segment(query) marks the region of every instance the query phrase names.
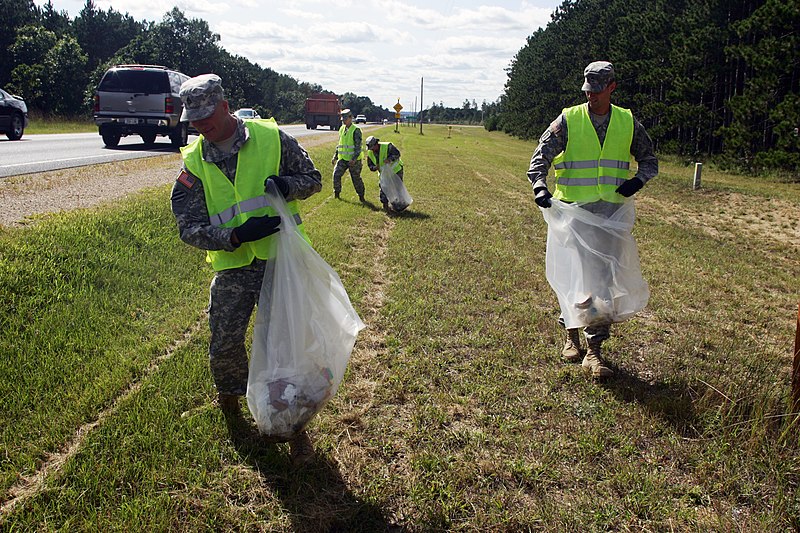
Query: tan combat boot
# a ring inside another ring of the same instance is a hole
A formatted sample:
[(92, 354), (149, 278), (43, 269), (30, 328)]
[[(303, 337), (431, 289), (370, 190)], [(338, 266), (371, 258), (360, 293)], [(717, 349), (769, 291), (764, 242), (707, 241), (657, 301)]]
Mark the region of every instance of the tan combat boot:
[(613, 371), (604, 364), (601, 358), (601, 342), (590, 342), (588, 345), (588, 350), (582, 362), (582, 366), (584, 370), (591, 373), (592, 377), (600, 379), (609, 377), (613, 375)]
[(582, 354), (580, 346), (580, 334), (581, 332), (579, 328), (567, 329), (567, 339), (561, 353), (563, 362), (575, 363), (579, 361)]
[(235, 395), (219, 393), (218, 396), (218, 405), (225, 415), (230, 416), (237, 416), (241, 415), (241, 409), (239, 401), (240, 397), (239, 395)]
[(290, 455), (292, 462), (295, 466), (300, 466), (312, 462), (314, 458), (314, 450), (312, 442), (306, 431), (304, 430), (290, 441)]

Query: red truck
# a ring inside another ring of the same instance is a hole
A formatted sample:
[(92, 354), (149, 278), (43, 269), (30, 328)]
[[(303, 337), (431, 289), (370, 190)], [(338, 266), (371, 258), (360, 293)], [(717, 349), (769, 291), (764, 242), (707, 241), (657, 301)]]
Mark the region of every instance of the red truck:
[(338, 129), (341, 125), (341, 118), (340, 113), (341, 109), (339, 99), (337, 95), (329, 93), (321, 93), (317, 94), (313, 94), (305, 100), (305, 120), (307, 129), (316, 129), (318, 125), (327, 126), (332, 130)]

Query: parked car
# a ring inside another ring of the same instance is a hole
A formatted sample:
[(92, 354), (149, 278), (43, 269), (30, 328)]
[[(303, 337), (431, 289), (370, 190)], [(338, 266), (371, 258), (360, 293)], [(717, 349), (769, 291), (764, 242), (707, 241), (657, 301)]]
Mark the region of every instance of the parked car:
[(250, 108), (240, 108), (234, 112), (234, 115), (244, 120), (255, 119), (260, 119), (261, 117), (254, 109)]
[(123, 136), (139, 135), (145, 144), (153, 144), (157, 136), (168, 136), (175, 147), (185, 146), (188, 142), (189, 124), (180, 122), (183, 106), (179, 95), (180, 85), (190, 77), (162, 66), (153, 65), (129, 64), (115, 66), (107, 70), (100, 82), (94, 97), (94, 120), (106, 146), (115, 148)]
[(354, 122), (357, 123), (365, 123), (368, 121), (367, 120), (365, 116), (366, 115), (361, 114), (357, 115)]
[(28, 125), (29, 121), (28, 116), (28, 112), (26, 104), (22, 98), (11, 94), (0, 88), (0, 132), (5, 133), (9, 140), (18, 140), (22, 137), (24, 130)]

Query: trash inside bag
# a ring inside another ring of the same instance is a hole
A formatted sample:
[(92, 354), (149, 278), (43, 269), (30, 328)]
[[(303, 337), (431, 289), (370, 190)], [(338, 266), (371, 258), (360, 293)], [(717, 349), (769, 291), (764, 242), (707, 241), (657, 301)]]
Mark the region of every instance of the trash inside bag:
[(402, 179), (393, 171), (392, 164), (385, 164), (381, 166), (379, 182), (380, 187), (387, 199), (391, 208), (395, 211), (402, 211), (412, 204), (413, 200), (406, 188)]
[(365, 326), (352, 306), (339, 276), (313, 249), (300, 233), (284, 199), (270, 182), (267, 199), (281, 217), (280, 231), (276, 235), (276, 254), (273, 268), (265, 271), (254, 328), (247, 391), (247, 404), (262, 435), (282, 440), (289, 440), (299, 433), (336, 392), (343, 378), (358, 333)]
[(644, 308), (649, 300), (649, 288), (642, 276), (637, 246), (631, 232), (635, 219), (634, 201), (626, 201), (608, 218), (591, 212), (578, 204), (568, 203), (553, 199), (551, 208), (541, 209), (548, 226), (546, 261), (546, 277), (557, 296), (566, 328), (570, 329), (626, 321)]

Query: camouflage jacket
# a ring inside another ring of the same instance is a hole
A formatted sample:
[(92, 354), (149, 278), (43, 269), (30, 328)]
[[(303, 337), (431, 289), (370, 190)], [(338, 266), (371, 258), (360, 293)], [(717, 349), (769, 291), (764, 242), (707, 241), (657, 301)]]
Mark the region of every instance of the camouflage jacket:
[[(204, 189), (201, 180), (188, 171), (184, 165), (173, 187), (171, 197), (172, 210), (175, 215), (181, 239), (188, 244), (204, 250), (219, 250), (232, 251), (236, 248), (230, 242), (232, 229), (212, 226), (210, 221), (205, 199)], [(287, 200), (304, 199), (320, 191), (322, 186), (321, 175), (308, 155), (294, 137), (279, 130), (279, 135), (281, 146), (280, 176), (287, 179), (289, 190), (286, 196)], [(229, 152), (223, 152), (214, 144), (204, 139), (202, 147), (204, 161), (215, 164), (234, 183), (239, 150), (248, 141), (249, 133), (242, 120), (237, 118), (238, 124), (233, 144)]]
[[(387, 161), (390, 163), (394, 162), (400, 159), (400, 154), (399, 150), (391, 143), (389, 143), (387, 151)], [(380, 168), (378, 167), (384, 163), (379, 160), (378, 164), (374, 164), (369, 156), (370, 149), (367, 149), (367, 157), (366, 157), (368, 166), (371, 171), (376, 171)], [(378, 154), (375, 154), (376, 161), (378, 157)]]
[[(566, 119), (563, 113), (552, 122), (542, 135), (531, 159), (527, 176), (531, 183), (534, 190), (547, 186), (546, 178), (553, 159), (566, 148), (568, 135)], [(654, 153), (652, 141), (644, 128), (639, 121), (634, 118), (634, 130), (630, 150), (637, 163), (638, 167), (635, 176), (645, 183), (657, 175), (658, 171), (658, 161)], [(604, 142), (611, 113), (602, 116), (589, 113), (601, 146)]]

